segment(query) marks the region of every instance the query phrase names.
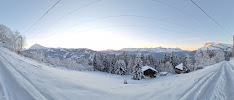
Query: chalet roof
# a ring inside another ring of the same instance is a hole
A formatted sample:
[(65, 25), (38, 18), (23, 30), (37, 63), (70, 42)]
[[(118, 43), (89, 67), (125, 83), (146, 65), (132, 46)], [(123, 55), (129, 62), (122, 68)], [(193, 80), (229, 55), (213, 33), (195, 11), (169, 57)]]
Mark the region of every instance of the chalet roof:
[(142, 69), (143, 72), (149, 69), (154, 70), (152, 71), (159, 72), (157, 70), (149, 66), (143, 66)]
[(183, 70), (183, 64), (182, 63), (178, 65), (174, 68), (176, 68), (182, 70)]

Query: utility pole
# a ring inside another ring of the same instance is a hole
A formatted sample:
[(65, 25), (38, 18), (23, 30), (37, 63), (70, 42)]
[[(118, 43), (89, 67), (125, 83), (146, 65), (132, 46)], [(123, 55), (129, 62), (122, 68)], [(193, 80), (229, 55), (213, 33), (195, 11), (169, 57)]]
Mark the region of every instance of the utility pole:
[(234, 58), (234, 35), (233, 38), (233, 55), (232, 55)]
[(21, 42), (21, 58), (22, 56), (22, 51), (23, 41), (22, 36), (20, 36)]

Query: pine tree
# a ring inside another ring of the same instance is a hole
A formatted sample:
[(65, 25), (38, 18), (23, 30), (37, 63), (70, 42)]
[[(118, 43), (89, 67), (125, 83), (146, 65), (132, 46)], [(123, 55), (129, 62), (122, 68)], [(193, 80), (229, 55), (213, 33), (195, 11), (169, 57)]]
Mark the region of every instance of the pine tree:
[(167, 62), (166, 62), (165, 66), (166, 70), (166, 72), (173, 74), (175, 74), (175, 70), (173, 65), (171, 63)]
[(202, 59), (203, 57), (202, 61), (202, 65), (207, 66), (211, 65), (210, 64), (210, 57), (206, 51), (203, 51), (203, 55)]
[(186, 54), (183, 60), (183, 71), (187, 73), (191, 71), (192, 70), (193, 70), (192, 62), (189, 56), (189, 55)]
[(215, 63), (218, 63), (225, 60), (225, 55), (223, 51), (219, 50), (216, 54), (214, 58)]
[(142, 61), (142, 65), (145, 66), (146, 64), (146, 59), (143, 53), (141, 53), (140, 58)]
[(155, 63), (154, 65), (155, 62), (153, 57), (152, 54), (148, 54), (146, 58), (146, 65), (153, 67), (154, 67)]
[(126, 71), (127, 71), (125, 62), (123, 61), (125, 60), (117, 60), (116, 64), (115, 65), (115, 69), (116, 67), (115, 73), (121, 75), (126, 75)]
[(142, 71), (142, 66), (143, 68), (142, 61), (140, 56), (139, 54), (136, 58), (136, 60), (134, 68), (132, 75), (132, 78), (135, 80), (139, 80), (145, 77), (144, 76), (144, 75)]
[(114, 73), (116, 60), (116, 56), (117, 55), (113, 54), (110, 59), (110, 64), (109, 73), (110, 73), (114, 74), (115, 72)]
[(202, 68), (203, 65), (201, 64), (203, 64), (202, 61), (203, 60), (201, 52), (198, 50), (197, 52), (196, 50), (195, 59), (195, 65), (194, 63), (195, 67), (195, 71), (197, 68)]
[(98, 67), (97, 62), (97, 55), (95, 53), (93, 60), (94, 71), (95, 70), (99, 69), (96, 67)]
[(154, 63), (154, 67), (156, 70), (158, 66), (159, 68), (159, 62), (156, 56), (154, 57), (153, 58), (153, 63), (154, 61), (153, 65)]
[(176, 57), (173, 51), (170, 56), (170, 62), (175, 69), (175, 65), (176, 66), (179, 64), (178, 61), (177, 55)]
[(135, 64), (134, 58), (132, 56), (129, 61), (127, 66), (127, 70), (128, 74), (131, 74), (133, 72), (133, 68)]

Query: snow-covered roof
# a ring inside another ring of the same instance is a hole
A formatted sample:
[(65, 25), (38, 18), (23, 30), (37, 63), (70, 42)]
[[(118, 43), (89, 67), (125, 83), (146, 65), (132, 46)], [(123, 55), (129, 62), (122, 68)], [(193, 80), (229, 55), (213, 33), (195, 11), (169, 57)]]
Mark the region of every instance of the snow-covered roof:
[(181, 70), (183, 70), (183, 64), (182, 63), (178, 65), (174, 68), (177, 68)]
[(149, 69), (153, 70), (154, 71), (159, 72), (157, 70), (149, 66), (143, 66), (142, 69), (143, 72)]

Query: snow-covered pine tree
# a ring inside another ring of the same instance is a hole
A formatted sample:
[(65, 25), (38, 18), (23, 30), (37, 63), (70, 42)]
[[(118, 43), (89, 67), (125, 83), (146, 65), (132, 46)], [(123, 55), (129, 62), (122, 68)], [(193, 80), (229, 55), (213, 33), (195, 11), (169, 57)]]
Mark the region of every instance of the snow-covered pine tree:
[(175, 61), (176, 65), (176, 66), (180, 64), (180, 61), (178, 55), (176, 55), (176, 63)]
[(99, 69), (96, 67), (98, 67), (97, 62), (97, 55), (95, 53), (93, 60), (94, 71), (95, 70)]
[(109, 73), (110, 73), (114, 74), (115, 72), (114, 73), (115, 69), (114, 71), (115, 67), (116, 59), (116, 55), (114, 54), (112, 56), (111, 54), (110, 63)]
[(178, 61), (177, 55), (176, 57), (173, 51), (170, 56), (170, 61), (171, 65), (175, 68), (175, 66), (177, 66), (179, 64)]
[(164, 60), (160, 60), (159, 66), (158, 69), (155, 69), (161, 72), (165, 72), (166, 71), (165, 62)]
[(95, 54), (94, 57), (93, 62), (94, 70), (103, 71), (104, 68), (102, 60), (103, 60), (103, 55), (101, 54)]
[(186, 54), (183, 60), (183, 71), (187, 73), (193, 70), (192, 62), (188, 54)]
[[(225, 59), (226, 61), (230, 61), (230, 58), (234, 56), (233, 55), (232, 50), (231, 51), (227, 51), (227, 53), (225, 53)], [(234, 49), (234, 48), (233, 47), (233, 49)]]
[(145, 66), (146, 64), (146, 59), (143, 53), (141, 53), (140, 58), (142, 61), (142, 65)]
[(214, 58), (215, 63), (218, 63), (225, 60), (225, 55), (223, 51), (219, 50), (219, 52), (218, 50)]
[(142, 69), (143, 65), (142, 64), (141, 55), (137, 55), (134, 68), (132, 75), (132, 79), (136, 80), (140, 80), (140, 79), (144, 78), (144, 73), (143, 75)]
[(130, 74), (133, 72), (134, 64), (135, 66), (135, 61), (133, 57), (131, 57), (128, 63), (127, 68), (127, 73)]
[(210, 64), (210, 57), (206, 51), (203, 51), (202, 64), (203, 65), (205, 66), (209, 66)]
[(159, 68), (159, 62), (156, 56), (154, 56), (153, 59), (153, 64), (155, 65), (153, 65), (156, 70), (158, 66)]
[(169, 62), (166, 62), (165, 66), (166, 72), (173, 74), (175, 74), (175, 70), (173, 65)]
[(195, 69), (194, 67), (195, 71), (198, 67), (199, 69), (203, 67), (202, 63), (203, 65), (203, 61), (201, 60), (203, 60), (201, 52), (198, 50), (197, 52), (196, 50), (195, 59), (195, 64), (194, 65)]
[(153, 57), (152, 54), (148, 54), (146, 58), (146, 65), (153, 67), (154, 67), (155, 63), (154, 65), (155, 62)]
[(117, 60), (116, 64), (115, 65), (115, 69), (116, 67), (115, 73), (121, 75), (126, 75), (126, 71), (127, 71), (125, 62), (123, 61), (125, 60)]
[(103, 60), (102, 58), (103, 65), (104, 67), (103, 72), (109, 72), (110, 64), (109, 60), (107, 55), (103, 55)]

